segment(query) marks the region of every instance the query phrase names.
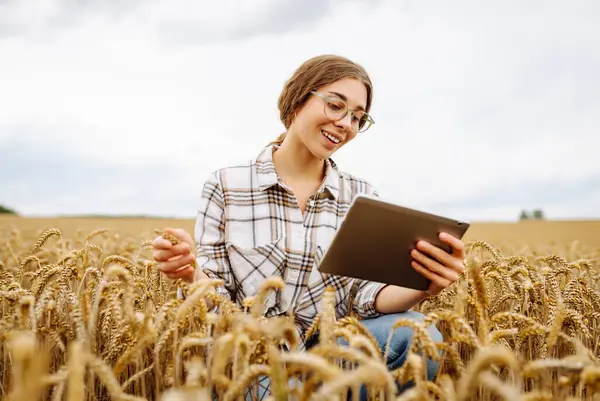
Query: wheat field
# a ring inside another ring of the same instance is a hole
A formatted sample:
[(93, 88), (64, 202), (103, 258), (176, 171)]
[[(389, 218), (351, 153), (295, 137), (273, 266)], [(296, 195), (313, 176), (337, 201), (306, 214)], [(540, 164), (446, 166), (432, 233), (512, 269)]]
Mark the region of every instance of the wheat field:
[[(349, 389), (356, 398), (360, 385), (365, 385), (372, 400), (600, 400), (599, 321), (600, 222), (539, 222), (474, 224), (464, 241), (468, 244), (467, 269), (458, 282), (436, 298), (423, 301), (416, 309), (428, 316), (423, 325), (400, 319), (395, 326), (411, 325), (414, 331), (411, 351), (403, 367), (389, 372), (373, 338), (353, 315), (338, 320), (333, 313), (334, 300), (329, 292), (322, 298), (322, 311), (311, 331), (320, 331), (320, 344), (303, 353), (294, 348), (300, 340), (289, 317), (261, 319), (264, 295), (283, 284), (278, 279), (267, 280), (258, 294), (239, 306), (220, 298), (211, 290), (218, 282), (188, 285), (162, 277), (152, 259), (149, 242), (164, 227), (182, 227), (192, 232), (194, 220), (122, 219), (30, 219), (0, 216), (0, 392), (2, 400), (180, 400), (243, 400), (247, 388), (253, 389), (257, 377), (269, 376), (273, 385), (270, 400), (346, 400)], [(433, 382), (425, 381), (424, 357), (440, 360), (442, 368)], [(435, 323), (445, 337), (443, 343), (433, 343), (424, 325)], [(410, 390), (397, 395), (394, 381), (415, 383)], [(347, 338), (348, 348), (335, 343), (337, 336)], [(207, 308), (206, 299), (218, 305), (216, 312)], [(185, 299), (176, 297), (177, 286), (183, 287)], [(292, 377), (300, 380), (293, 388), (287, 384)], [(291, 350), (283, 353), (280, 344), (287, 344)]]

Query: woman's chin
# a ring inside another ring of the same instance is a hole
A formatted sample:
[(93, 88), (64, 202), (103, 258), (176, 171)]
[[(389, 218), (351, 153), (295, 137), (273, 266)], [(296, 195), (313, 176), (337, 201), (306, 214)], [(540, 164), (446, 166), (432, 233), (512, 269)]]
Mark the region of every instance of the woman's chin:
[(335, 144), (325, 137), (322, 136), (318, 138), (313, 138), (316, 140), (309, 141), (305, 141), (305, 145), (309, 152), (316, 158), (320, 160), (325, 160), (331, 157), (343, 144)]
[(321, 160), (325, 160), (329, 158), (336, 152), (338, 148), (336, 147), (332, 148), (321, 146), (323, 145), (319, 145), (314, 147), (311, 151), (312, 154), (316, 157)]

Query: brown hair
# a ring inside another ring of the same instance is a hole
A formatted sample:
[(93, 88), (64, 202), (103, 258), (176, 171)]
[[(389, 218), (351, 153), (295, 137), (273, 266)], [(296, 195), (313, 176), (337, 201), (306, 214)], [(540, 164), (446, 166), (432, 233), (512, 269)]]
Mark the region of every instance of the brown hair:
[[(306, 61), (299, 67), (285, 84), (278, 101), (278, 106), (280, 113), (280, 118), (286, 129), (289, 129), (297, 110), (308, 100), (311, 91), (317, 90), (321, 87), (331, 84), (343, 78), (353, 78), (362, 82), (365, 86), (367, 90), (367, 96), (366, 111), (369, 112), (372, 103), (373, 89), (372, 83), (368, 75), (363, 67), (348, 59), (337, 55), (321, 55), (312, 58)], [(287, 132), (284, 132), (274, 141), (270, 144), (281, 144), (283, 141)]]

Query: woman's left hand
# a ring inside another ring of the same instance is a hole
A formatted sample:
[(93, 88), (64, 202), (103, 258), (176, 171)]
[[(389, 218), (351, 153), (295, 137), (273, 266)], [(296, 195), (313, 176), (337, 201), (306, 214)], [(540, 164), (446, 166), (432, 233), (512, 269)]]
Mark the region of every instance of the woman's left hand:
[(430, 288), (426, 291), (428, 295), (433, 296), (438, 295), (440, 292), (458, 279), (460, 273), (464, 272), (465, 247), (464, 243), (459, 239), (447, 233), (440, 233), (439, 238), (444, 242), (451, 246), (453, 250), (451, 254), (425, 241), (418, 241), (417, 248), (411, 251), (411, 255), (414, 260), (410, 263), (414, 269), (431, 281)]

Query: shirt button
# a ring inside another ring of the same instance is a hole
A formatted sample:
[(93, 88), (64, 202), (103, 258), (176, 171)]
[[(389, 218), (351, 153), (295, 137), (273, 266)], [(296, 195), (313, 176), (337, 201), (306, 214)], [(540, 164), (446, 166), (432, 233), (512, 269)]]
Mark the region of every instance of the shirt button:
[(289, 273), (290, 278), (295, 279), (297, 279), (299, 275), (299, 274), (298, 270), (297, 270), (293, 269), (295, 270), (291, 270), (289, 271), (290, 275)]

